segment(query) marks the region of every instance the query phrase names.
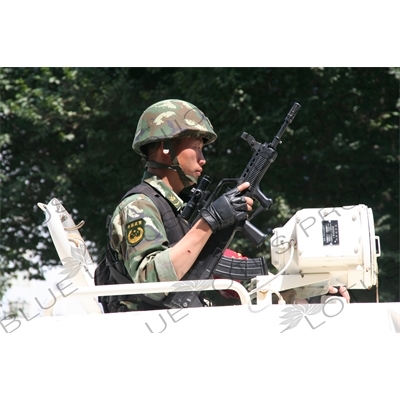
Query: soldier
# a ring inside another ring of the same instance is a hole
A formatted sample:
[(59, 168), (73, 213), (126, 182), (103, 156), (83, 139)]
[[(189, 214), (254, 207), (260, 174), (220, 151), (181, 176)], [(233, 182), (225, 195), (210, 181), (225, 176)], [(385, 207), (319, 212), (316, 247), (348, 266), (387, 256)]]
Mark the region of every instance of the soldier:
[[(246, 182), (217, 198), (209, 207), (201, 210), (201, 217), (191, 228), (177, 216), (184, 204), (179, 195), (184, 188), (196, 184), (206, 162), (203, 153), (203, 147), (214, 142), (217, 136), (208, 118), (194, 105), (182, 100), (171, 99), (158, 102), (147, 108), (140, 117), (132, 146), (134, 151), (141, 156), (145, 164), (145, 170), (141, 184), (135, 187), (128, 196), (117, 207), (111, 219), (109, 234), (111, 246), (117, 253), (134, 283), (180, 280), (191, 267), (213, 232), (231, 225), (240, 220), (247, 218), (247, 212), (252, 210), (253, 200), (240, 194), (250, 185)], [(163, 294), (150, 294), (145, 296), (130, 296), (115, 303), (109, 310), (116, 311), (126, 311), (158, 308), (162, 306)], [(155, 203), (161, 202), (165, 211), (161, 212)]]
[[(184, 202), (179, 196), (183, 189), (196, 184), (206, 162), (203, 153), (203, 147), (214, 142), (218, 138), (209, 120), (196, 106), (185, 101), (170, 99), (153, 104), (144, 111), (139, 120), (132, 147), (142, 158), (145, 164), (145, 170), (141, 183), (130, 190), (114, 211), (109, 226), (110, 246), (118, 258), (96, 272), (95, 284), (120, 283), (138, 283), (180, 280), (192, 266), (212, 233), (247, 217), (247, 212), (252, 210), (253, 199), (240, 194), (250, 185), (246, 182), (219, 197), (208, 208), (200, 210), (201, 218), (191, 227), (177, 216), (184, 206)], [(150, 294), (138, 296), (106, 296), (99, 299), (106, 312), (116, 312), (164, 308), (163, 304), (164, 294)], [(349, 301), (348, 290), (330, 287), (329, 293), (339, 292)], [(106, 271), (112, 263), (115, 267), (110, 274)]]

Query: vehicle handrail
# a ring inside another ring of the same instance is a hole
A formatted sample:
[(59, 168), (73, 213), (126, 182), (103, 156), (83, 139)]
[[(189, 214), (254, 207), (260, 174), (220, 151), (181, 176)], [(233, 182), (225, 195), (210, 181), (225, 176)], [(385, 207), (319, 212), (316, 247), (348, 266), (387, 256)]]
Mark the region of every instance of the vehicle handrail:
[(219, 290), (233, 290), (238, 294), (242, 305), (250, 305), (251, 301), (249, 293), (243, 285), (235, 280), (225, 279), (214, 279), (210, 280), (175, 281), (161, 282), (157, 282), (134, 284), (121, 284), (78, 287), (68, 294), (60, 293), (54, 296), (51, 300), (53, 304), (45, 308), (43, 316), (52, 316), (54, 307), (59, 299), (65, 299), (71, 296), (75, 297), (88, 296), (133, 295), (138, 294), (161, 293), (168, 293), (172, 291), (181, 292)]

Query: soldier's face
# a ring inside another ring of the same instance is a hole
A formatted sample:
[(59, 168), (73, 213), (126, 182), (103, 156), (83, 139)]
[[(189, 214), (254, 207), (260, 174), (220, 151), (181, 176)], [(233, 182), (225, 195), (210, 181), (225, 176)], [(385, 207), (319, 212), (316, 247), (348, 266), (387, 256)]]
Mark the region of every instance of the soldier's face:
[(202, 174), (203, 168), (201, 168), (205, 165), (206, 161), (203, 154), (203, 140), (198, 138), (183, 138), (176, 141), (175, 148), (179, 164), (186, 175), (194, 176), (198, 178)]

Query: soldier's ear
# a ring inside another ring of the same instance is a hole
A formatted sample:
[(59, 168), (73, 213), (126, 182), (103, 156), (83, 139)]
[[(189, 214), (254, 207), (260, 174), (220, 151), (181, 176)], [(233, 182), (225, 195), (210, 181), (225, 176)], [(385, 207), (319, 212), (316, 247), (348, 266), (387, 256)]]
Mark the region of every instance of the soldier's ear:
[(173, 141), (171, 140), (165, 140), (161, 142), (162, 149), (162, 153), (166, 155), (170, 154), (171, 156), (175, 154), (175, 150), (173, 146), (174, 146)]

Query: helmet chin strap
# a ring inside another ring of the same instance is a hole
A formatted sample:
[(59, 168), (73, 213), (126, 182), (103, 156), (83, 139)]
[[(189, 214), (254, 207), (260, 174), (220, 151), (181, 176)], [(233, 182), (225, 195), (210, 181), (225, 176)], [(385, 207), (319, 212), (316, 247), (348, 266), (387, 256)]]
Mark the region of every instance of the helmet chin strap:
[(175, 149), (173, 145), (171, 140), (164, 140), (164, 148), (163, 150), (164, 154), (170, 154), (171, 159), (172, 161), (172, 165), (165, 164), (154, 161), (147, 161), (145, 165), (146, 168), (150, 167), (157, 168), (161, 168), (173, 170), (177, 172), (185, 188), (194, 185), (192, 184), (197, 184), (197, 178), (189, 175), (185, 175), (180, 165), (176, 155)]

